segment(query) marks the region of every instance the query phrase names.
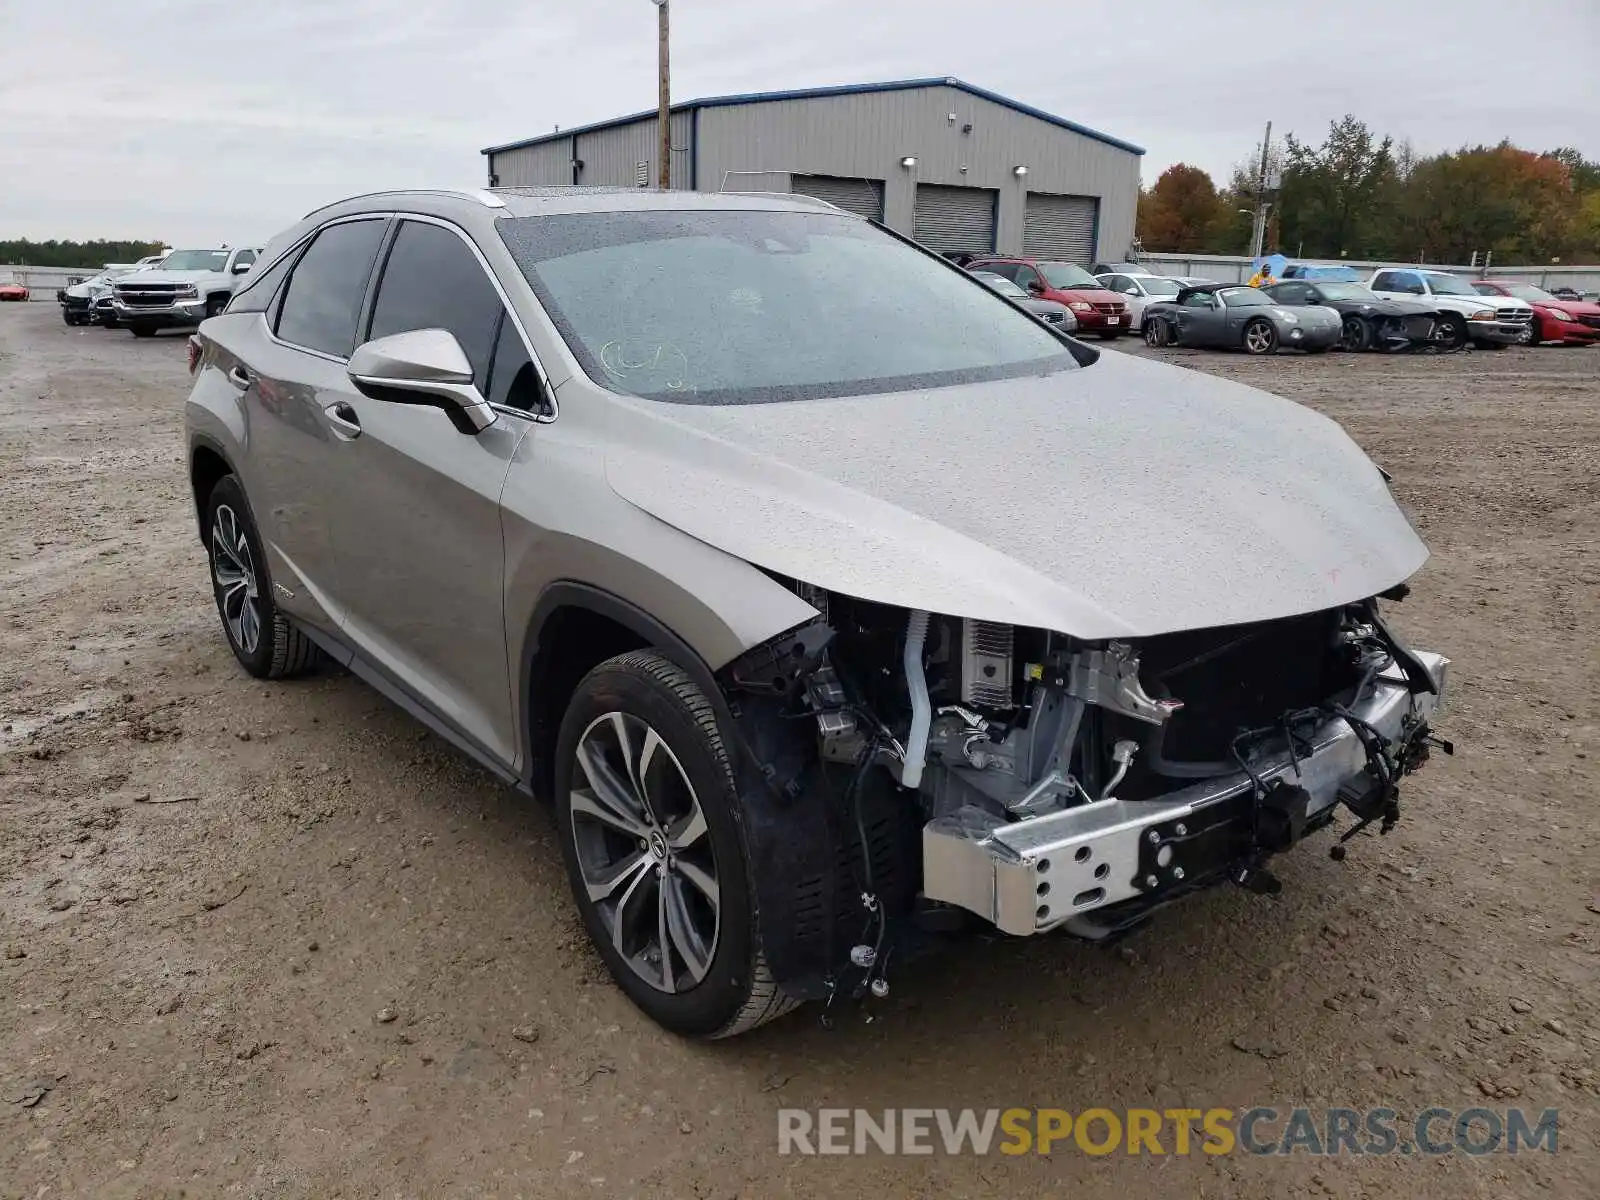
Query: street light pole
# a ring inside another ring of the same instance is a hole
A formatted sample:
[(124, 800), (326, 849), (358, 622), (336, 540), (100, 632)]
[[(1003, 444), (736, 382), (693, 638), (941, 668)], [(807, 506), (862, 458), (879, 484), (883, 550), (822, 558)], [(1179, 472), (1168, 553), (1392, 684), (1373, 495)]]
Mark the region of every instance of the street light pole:
[(658, 187), (663, 190), (670, 189), (671, 156), (669, 15), (668, 0), (653, 0), (658, 9), (658, 58), (659, 86), (658, 109), (659, 142)]

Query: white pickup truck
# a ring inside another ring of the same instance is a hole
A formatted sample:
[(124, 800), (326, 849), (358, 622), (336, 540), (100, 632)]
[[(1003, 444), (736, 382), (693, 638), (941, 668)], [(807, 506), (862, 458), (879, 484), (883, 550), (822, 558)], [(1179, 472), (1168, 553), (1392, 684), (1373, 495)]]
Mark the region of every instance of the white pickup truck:
[(1448, 272), (1421, 268), (1382, 268), (1375, 272), (1368, 284), (1369, 290), (1386, 299), (1426, 301), (1436, 306), (1441, 315), (1439, 324), (1441, 344), (1450, 349), (1458, 348), (1469, 339), (1479, 347), (1496, 348), (1520, 342), (1534, 316), (1533, 307), (1524, 301), (1502, 296), (1486, 297), (1476, 292), (1468, 281)]
[(158, 267), (125, 276), (112, 286), (113, 308), (116, 321), (138, 336), (147, 337), (164, 327), (197, 325), (204, 319), (222, 312), (240, 278), (249, 271), (259, 253), (259, 248), (225, 248), (176, 250), (166, 255)]

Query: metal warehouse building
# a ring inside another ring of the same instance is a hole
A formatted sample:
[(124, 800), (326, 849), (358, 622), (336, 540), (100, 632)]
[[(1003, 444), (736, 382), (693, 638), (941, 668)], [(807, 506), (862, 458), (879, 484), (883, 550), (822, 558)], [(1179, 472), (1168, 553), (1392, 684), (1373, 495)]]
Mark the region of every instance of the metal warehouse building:
[[(792, 192), (812, 195), (877, 219), (940, 252), (1022, 252), (1082, 263), (1124, 257), (1134, 234), (1142, 148), (950, 77), (708, 98), (672, 106), (671, 185), (699, 190)], [(651, 186), (657, 178), (658, 120), (652, 111), (485, 149), (490, 186), (569, 184)]]

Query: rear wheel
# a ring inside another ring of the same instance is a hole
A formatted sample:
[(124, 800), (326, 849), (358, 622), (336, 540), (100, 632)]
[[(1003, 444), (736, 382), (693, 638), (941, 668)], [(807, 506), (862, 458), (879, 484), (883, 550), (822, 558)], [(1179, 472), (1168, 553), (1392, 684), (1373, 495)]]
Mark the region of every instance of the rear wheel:
[(262, 546), (241, 486), (235, 476), (227, 475), (215, 484), (205, 503), (207, 539), (215, 601), (229, 645), (238, 661), (253, 677), (283, 679), (306, 672), (321, 660), (317, 646), (276, 609)]
[[(621, 654), (598, 665), (579, 683), (562, 722), (556, 760), (555, 805), (561, 847), (576, 905), (596, 949), (620, 988), (655, 1022), (680, 1035), (717, 1038), (744, 1032), (794, 1007), (765, 966), (733, 775), (711, 703), (685, 670), (651, 650)], [(793, 913), (763, 913), (770, 922), (791, 921)]]
[(1343, 322), (1340, 345), (1342, 349), (1356, 352), (1368, 350), (1372, 346), (1373, 332), (1371, 324), (1361, 317), (1353, 315), (1345, 318)]
[(1247, 353), (1258, 356), (1271, 354), (1277, 349), (1278, 337), (1275, 329), (1271, 322), (1263, 318), (1256, 318), (1249, 322), (1243, 331), (1242, 346)]

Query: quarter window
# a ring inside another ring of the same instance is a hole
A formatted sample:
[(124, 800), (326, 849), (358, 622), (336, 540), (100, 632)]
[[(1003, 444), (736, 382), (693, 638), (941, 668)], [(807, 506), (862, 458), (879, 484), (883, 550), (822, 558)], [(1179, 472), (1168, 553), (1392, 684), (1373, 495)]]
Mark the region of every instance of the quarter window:
[(347, 359), (353, 349), (361, 305), (386, 222), (383, 218), (333, 224), (322, 230), (298, 262), (288, 282), (277, 324), (277, 335), (286, 342)]
[(283, 256), (267, 270), (259, 274), (252, 271), (247, 277), (247, 281), (233, 296), (227, 307), (227, 312), (266, 312), (283, 279), (296, 259), (296, 254), (290, 253)]
[(374, 305), (368, 338), (374, 339), (419, 329), (443, 328), (455, 336), (473, 367), (474, 380), (480, 388), (487, 386), (491, 356), (504, 305), (479, 260), (456, 233), (435, 224), (405, 220), (400, 226), (383, 269)]
[(525, 344), (513, 321), (507, 315), (501, 320), (487, 385), (486, 398), (492, 403), (531, 412), (545, 410), (541, 385)]

